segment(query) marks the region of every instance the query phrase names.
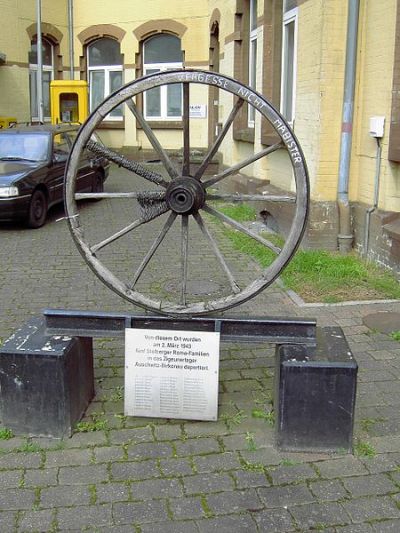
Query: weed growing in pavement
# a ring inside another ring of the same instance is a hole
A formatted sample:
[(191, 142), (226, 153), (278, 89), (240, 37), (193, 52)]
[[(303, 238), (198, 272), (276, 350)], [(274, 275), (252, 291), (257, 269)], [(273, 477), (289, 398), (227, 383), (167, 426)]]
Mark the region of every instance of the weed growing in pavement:
[(280, 464), (283, 466), (294, 466), (298, 464), (296, 461), (287, 458), (283, 458)]
[(8, 440), (12, 438), (14, 436), (12, 430), (8, 428), (0, 428), (0, 440)]
[[(224, 413), (219, 417), (226, 423), (228, 429), (230, 429), (234, 426), (238, 426), (243, 420), (247, 418), (247, 415), (245, 415), (243, 410), (239, 410), (238, 412), (232, 414)], [(231, 408), (235, 406), (231, 403)]]
[(387, 419), (383, 418), (367, 418), (360, 420), (360, 428), (364, 431), (368, 433), (371, 429), (376, 423), (385, 421)]
[(117, 386), (115, 390), (110, 396), (110, 401), (113, 402), (117, 402), (123, 400), (124, 396), (124, 387), (122, 386)]
[(252, 416), (255, 418), (264, 419), (269, 425), (273, 426), (275, 422), (275, 414), (272, 410), (268, 412), (264, 411), (260, 409), (253, 409), (252, 412)]
[(260, 463), (252, 463), (244, 459), (242, 459), (241, 463), (244, 470), (254, 472), (258, 472), (265, 473), (265, 466)]
[(394, 331), (390, 333), (390, 337), (394, 340), (400, 342), (400, 331), (398, 330), (399, 331)]
[(15, 450), (15, 451), (25, 453), (33, 453), (37, 452), (42, 451), (42, 447), (37, 443), (31, 441), (27, 441)]
[(362, 441), (358, 440), (354, 446), (354, 450), (355, 454), (359, 456), (364, 457), (372, 458), (376, 456), (376, 451), (372, 445), (367, 442)]
[(245, 436), (246, 444), (247, 442), (247, 447), (249, 451), (255, 451), (257, 450), (257, 446), (255, 441), (254, 438), (254, 434), (250, 432), (247, 431)]
[(76, 431), (81, 432), (91, 432), (104, 430), (108, 429), (107, 421), (101, 418), (102, 415), (99, 413), (91, 413), (92, 421), (82, 421), (77, 423), (75, 427)]

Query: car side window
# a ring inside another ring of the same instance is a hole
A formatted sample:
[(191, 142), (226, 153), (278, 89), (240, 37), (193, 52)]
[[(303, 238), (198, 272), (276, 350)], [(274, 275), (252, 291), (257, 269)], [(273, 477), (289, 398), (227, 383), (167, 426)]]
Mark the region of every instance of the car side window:
[(53, 139), (53, 157), (55, 161), (61, 162), (65, 162), (70, 150), (70, 147), (67, 136), (63, 133), (55, 135)]

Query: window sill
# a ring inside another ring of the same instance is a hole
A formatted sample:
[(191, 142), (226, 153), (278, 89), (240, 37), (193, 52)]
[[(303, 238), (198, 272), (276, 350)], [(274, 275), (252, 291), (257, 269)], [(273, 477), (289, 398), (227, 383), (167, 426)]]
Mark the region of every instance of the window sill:
[(254, 128), (246, 128), (244, 129), (236, 130), (235, 129), (233, 134), (234, 140), (239, 141), (241, 141), (250, 143), (254, 143), (254, 136), (255, 136), (254, 132)]
[(98, 127), (98, 129), (124, 129), (125, 127), (125, 121), (124, 120), (120, 121), (102, 121)]
[[(183, 129), (183, 124), (182, 120), (172, 121), (151, 121), (147, 119), (146, 121), (149, 126), (154, 130), (155, 129), (172, 129), (179, 130)], [(140, 124), (137, 123), (137, 129), (142, 129)]]

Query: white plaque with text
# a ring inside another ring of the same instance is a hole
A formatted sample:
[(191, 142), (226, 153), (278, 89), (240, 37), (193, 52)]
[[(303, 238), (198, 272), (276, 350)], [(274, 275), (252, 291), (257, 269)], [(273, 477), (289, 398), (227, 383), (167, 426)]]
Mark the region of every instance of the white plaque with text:
[(218, 387), (220, 334), (215, 332), (206, 332), (126, 328), (125, 333), (125, 415), (134, 416), (193, 419), (198, 420), (218, 420)]
[(191, 104), (189, 107), (189, 117), (192, 118), (207, 118), (207, 105), (203, 104)]

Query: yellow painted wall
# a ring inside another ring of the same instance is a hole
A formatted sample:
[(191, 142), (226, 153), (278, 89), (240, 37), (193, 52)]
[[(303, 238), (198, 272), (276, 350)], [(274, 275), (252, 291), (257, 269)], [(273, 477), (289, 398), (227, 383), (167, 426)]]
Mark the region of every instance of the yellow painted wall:
[[(0, 37), (0, 51), (6, 54), (6, 64), (0, 67), (0, 116), (15, 116), (18, 121), (30, 121), (29, 84), (28, 55), (30, 47), (30, 40), (26, 29), (32, 24), (36, 24), (36, 2), (32, 0), (0, 0), (0, 11), (3, 22)], [(67, 0), (42, 0), (42, 22), (52, 23), (63, 35), (60, 45), (60, 52), (63, 57), (63, 64), (66, 69), (69, 61), (68, 52), (67, 13)]]
[(385, 132), (382, 142), (382, 159), (380, 171), (380, 181), (379, 208), (389, 211), (400, 211), (400, 178), (399, 165), (388, 162), (388, 148), (390, 128), (395, 30), (397, 0), (382, 0), (378, 2), (369, 0), (361, 3), (359, 40), (360, 48), (358, 71), (358, 81), (356, 89), (356, 101), (350, 184), (350, 191), (351, 199), (369, 205), (373, 203), (376, 166), (377, 145), (376, 140), (369, 135), (369, 120), (371, 116), (385, 116)]

